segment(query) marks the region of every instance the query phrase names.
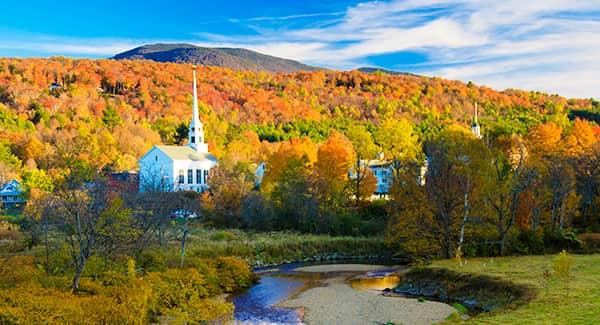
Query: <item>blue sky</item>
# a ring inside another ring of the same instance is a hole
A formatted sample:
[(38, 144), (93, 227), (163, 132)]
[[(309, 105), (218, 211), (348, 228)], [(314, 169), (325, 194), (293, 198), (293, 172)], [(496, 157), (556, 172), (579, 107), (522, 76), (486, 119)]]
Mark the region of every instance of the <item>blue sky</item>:
[(305, 1), (280, 0), (276, 1), (112, 1), (47, 1), (5, 1), (0, 12), (0, 56), (41, 57), (60, 55), (79, 57), (103, 58), (146, 43), (157, 42), (184, 42), (204, 46), (244, 47), (268, 54), (297, 60), (310, 64), (336, 69), (351, 69), (363, 66), (373, 66), (478, 83), (499, 89), (514, 88), (540, 90), (572, 97), (600, 97), (600, 0), (489, 1), (473, 0)]

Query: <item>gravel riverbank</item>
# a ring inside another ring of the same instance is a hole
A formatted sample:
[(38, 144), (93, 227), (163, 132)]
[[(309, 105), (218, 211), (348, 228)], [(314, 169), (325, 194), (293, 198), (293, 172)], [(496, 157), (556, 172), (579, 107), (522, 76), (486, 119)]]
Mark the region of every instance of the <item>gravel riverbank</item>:
[[(398, 297), (388, 297), (381, 295), (379, 291), (369, 290), (358, 290), (351, 287), (346, 281), (347, 276), (336, 276), (322, 280), (321, 285), (308, 289), (295, 297), (284, 301), (278, 305), (282, 307), (297, 308), (302, 309), (304, 322), (311, 325), (322, 324), (344, 324), (348, 325), (383, 324), (389, 321), (400, 324), (432, 324), (443, 320), (456, 310), (450, 306), (443, 303), (427, 301), (420, 303), (417, 299)], [(376, 270), (382, 266), (352, 265), (325, 265), (295, 269), (304, 272), (366, 272)]]

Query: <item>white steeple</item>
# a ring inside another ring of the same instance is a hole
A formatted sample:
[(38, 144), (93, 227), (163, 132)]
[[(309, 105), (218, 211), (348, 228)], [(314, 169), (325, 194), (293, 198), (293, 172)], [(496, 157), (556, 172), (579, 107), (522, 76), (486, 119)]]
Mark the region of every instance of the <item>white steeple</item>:
[(473, 134), (478, 138), (482, 138), (481, 133), (480, 127), (478, 121), (478, 107), (477, 103), (475, 103), (474, 112), (474, 117), (471, 128)]
[(188, 145), (194, 149), (198, 152), (208, 152), (208, 147), (204, 140), (204, 136), (203, 125), (199, 119), (199, 115), (197, 95), (196, 70), (196, 67), (194, 64), (193, 69), (193, 114), (190, 125), (189, 129), (188, 138)]

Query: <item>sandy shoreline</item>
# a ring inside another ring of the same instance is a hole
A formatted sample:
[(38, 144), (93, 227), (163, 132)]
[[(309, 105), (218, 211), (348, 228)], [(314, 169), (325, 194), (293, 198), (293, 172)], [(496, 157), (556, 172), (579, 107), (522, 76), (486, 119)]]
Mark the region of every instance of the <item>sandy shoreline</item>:
[[(350, 325), (383, 324), (389, 321), (402, 324), (432, 324), (443, 320), (456, 310), (450, 306), (443, 303), (427, 301), (420, 303), (417, 299), (398, 297), (387, 297), (374, 290), (361, 290), (353, 289), (346, 281), (346, 276), (336, 276), (331, 278), (324, 279), (321, 286), (312, 287), (291, 298), (279, 303), (280, 307), (297, 308), (303, 310), (303, 318), (306, 323), (311, 325), (322, 324), (346, 324)], [(380, 269), (384, 266), (368, 265), (339, 264), (341, 265), (324, 265), (299, 268), (295, 271), (310, 272), (367, 272)]]
[(384, 268), (386, 267), (382, 265), (358, 264), (323, 264), (325, 265), (320, 265), (301, 267), (295, 268), (294, 271), (303, 272), (317, 273), (330, 272), (366, 272), (373, 271)]

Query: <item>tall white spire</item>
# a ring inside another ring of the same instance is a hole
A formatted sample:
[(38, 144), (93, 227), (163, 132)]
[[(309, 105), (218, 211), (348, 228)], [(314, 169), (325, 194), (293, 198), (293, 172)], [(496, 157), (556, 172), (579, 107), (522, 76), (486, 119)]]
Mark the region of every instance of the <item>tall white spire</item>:
[(478, 121), (478, 105), (479, 104), (475, 103), (474, 110), (474, 116), (471, 128), (472, 129), (472, 133), (478, 138), (482, 138), (481, 133), (480, 127)]
[(204, 137), (203, 126), (199, 118), (199, 114), (197, 94), (196, 69), (195, 64), (193, 67), (193, 113), (192, 118), (190, 124), (188, 135), (188, 145), (194, 149), (198, 152), (208, 152), (208, 148), (206, 143), (204, 141)]

